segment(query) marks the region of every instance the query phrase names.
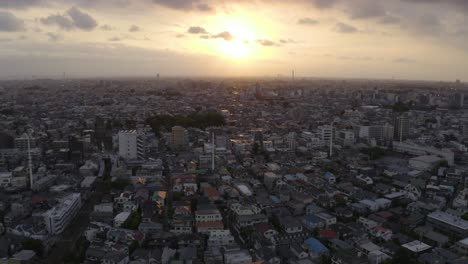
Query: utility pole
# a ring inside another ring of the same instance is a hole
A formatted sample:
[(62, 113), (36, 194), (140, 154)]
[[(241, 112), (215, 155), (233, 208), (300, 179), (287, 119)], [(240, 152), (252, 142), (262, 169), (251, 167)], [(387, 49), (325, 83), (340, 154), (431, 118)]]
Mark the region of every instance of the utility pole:
[(215, 144), (214, 140), (215, 142), (215, 136), (213, 131), (212, 134), (212, 151), (211, 164), (212, 162), (211, 167), (211, 168), (214, 173), (215, 167)]
[(30, 185), (30, 189), (33, 189), (33, 178), (32, 161), (31, 153), (30, 140), (30, 136), (28, 132), (27, 136), (28, 152), (28, 167), (29, 171)]
[(331, 159), (333, 152), (333, 133), (334, 135), (333, 130), (333, 123), (332, 121), (331, 126), (330, 142), (329, 147), (329, 156)]

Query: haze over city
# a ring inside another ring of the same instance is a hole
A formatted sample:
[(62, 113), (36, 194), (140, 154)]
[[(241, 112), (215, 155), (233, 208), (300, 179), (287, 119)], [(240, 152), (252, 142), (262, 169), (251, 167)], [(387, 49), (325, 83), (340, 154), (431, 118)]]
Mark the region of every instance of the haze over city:
[(468, 264), (468, 102), (468, 0), (0, 0), (0, 264)]
[(0, 79), (43, 77), (61, 78), (64, 71), (68, 77), (155, 76), (157, 72), (167, 76), (266, 76), (289, 75), (293, 68), (299, 77), (327, 77), (435, 80), (445, 80), (468, 79), (468, 30), (468, 2), (461, 0), (436, 1), (432, 0), (291, 0), (287, 1), (267, 0), (247, 1), (235, 0), (94, 0), (1, 0), (0, 8)]

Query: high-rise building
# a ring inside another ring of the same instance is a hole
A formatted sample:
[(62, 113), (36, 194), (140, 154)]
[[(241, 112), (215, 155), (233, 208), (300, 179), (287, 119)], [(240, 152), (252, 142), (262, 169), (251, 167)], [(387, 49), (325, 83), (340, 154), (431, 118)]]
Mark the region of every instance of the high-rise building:
[(215, 144), (217, 148), (227, 148), (228, 138), (228, 136), (226, 135), (216, 135), (215, 140)]
[(333, 140), (334, 134), (333, 136), (334, 130), (335, 129), (331, 126), (329, 125), (325, 125), (323, 126), (319, 126), (318, 129), (318, 135), (324, 145), (328, 146), (330, 144), (330, 140)]
[(188, 130), (183, 127), (179, 126), (175, 126), (173, 127), (172, 128), (171, 140), (171, 144), (174, 148), (178, 149), (182, 149), (188, 146)]
[(408, 138), (410, 134), (410, 121), (408, 116), (406, 113), (395, 117), (394, 128), (394, 136), (395, 140), (400, 141), (402, 141)]
[(450, 96), (450, 107), (455, 109), (459, 109), (463, 108), (464, 104), (464, 94), (462, 93), (455, 93)]
[(368, 129), (368, 138), (372, 138), (379, 142), (386, 141), (390, 141), (393, 139), (394, 135), (394, 128), (392, 125), (385, 123), (387, 124), (381, 125), (369, 126)]
[(297, 134), (294, 132), (290, 132), (286, 137), (287, 144), (289, 149), (292, 150), (296, 150), (297, 146)]
[(27, 151), (28, 149), (28, 141), (29, 139), (30, 148), (35, 148), (36, 146), (36, 139), (31, 137), (31, 138), (28, 139), (28, 135), (25, 134), (18, 138), (15, 138), (14, 143), (16, 148), (21, 151)]
[(143, 134), (139, 133), (135, 130), (125, 130), (119, 132), (118, 136), (119, 146), (119, 155), (125, 159), (130, 160), (143, 160), (145, 156), (144, 145), (144, 138)]

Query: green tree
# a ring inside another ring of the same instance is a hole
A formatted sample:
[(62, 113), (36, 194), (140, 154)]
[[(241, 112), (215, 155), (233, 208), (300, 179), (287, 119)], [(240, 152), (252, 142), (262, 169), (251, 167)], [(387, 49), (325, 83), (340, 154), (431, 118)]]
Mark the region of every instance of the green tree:
[(121, 225), (122, 228), (134, 230), (138, 229), (138, 227), (142, 220), (141, 213), (141, 209), (137, 209), (139, 210), (132, 212), (128, 219)]
[(260, 147), (258, 143), (256, 141), (253, 145), (252, 150), (253, 154), (256, 155), (259, 153)]
[(111, 184), (110, 184), (113, 189), (122, 190), (124, 190), (129, 184), (130, 186), (130, 180), (126, 178), (117, 178), (116, 180), (111, 182)]
[(467, 212), (462, 215), (462, 219), (467, 220), (468, 222), (468, 212)]
[(42, 257), (44, 252), (44, 248), (42, 243), (40, 240), (32, 239), (27, 239), (23, 241), (22, 242), (23, 249), (29, 250), (33, 250), (38, 256)]

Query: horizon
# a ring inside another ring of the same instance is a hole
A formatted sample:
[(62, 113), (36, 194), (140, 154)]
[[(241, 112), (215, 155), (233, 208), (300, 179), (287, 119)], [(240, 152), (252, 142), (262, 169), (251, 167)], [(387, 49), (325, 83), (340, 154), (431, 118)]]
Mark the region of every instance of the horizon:
[[(43, 80), (64, 81), (95, 80), (145, 80), (147, 81), (159, 79), (154, 75), (132, 75), (124, 76), (126, 75), (106, 76), (67, 76), (64, 78), (62, 72), (62, 76), (29, 76), (6, 78), (0, 78), (0, 82), (13, 81), (19, 82), (24, 81), (39, 81)], [(468, 84), (468, 82), (460, 79), (450, 80), (428, 79), (409, 79), (387, 78), (348, 77), (330, 76), (301, 76), (296, 74), (293, 81), (337, 81), (341, 80), (356, 81), (396, 82), (416, 82), (439, 83), (453, 83)], [(210, 79), (224, 79), (228, 80), (243, 79), (251, 79), (260, 80), (264, 79), (282, 81), (290, 81), (292, 76), (280, 75), (255, 75), (247, 76), (243, 75), (219, 76), (211, 75), (166, 75), (164, 76), (160, 76), (160, 80), (187, 79), (203, 80)]]

